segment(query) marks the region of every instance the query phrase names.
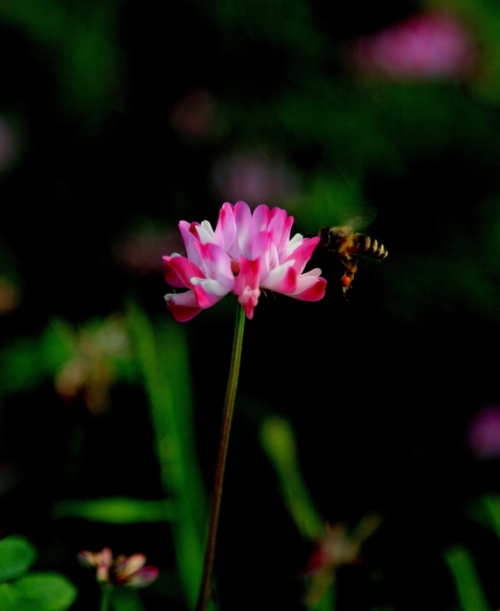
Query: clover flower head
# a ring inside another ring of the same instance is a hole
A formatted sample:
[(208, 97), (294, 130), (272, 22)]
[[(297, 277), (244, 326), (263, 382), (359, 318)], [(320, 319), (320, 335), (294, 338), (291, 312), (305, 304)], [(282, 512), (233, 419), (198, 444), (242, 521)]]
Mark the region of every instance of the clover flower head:
[(176, 253), (163, 257), (165, 277), (167, 283), (176, 288), (188, 288), (184, 293), (170, 293), (165, 296), (168, 308), (175, 320), (185, 323), (203, 310), (213, 305), (230, 292), (234, 293), (245, 310), (247, 318), (251, 319), (263, 288), (306, 301), (318, 301), (324, 296), (326, 281), (319, 277), (322, 271), (318, 268), (302, 273), (319, 241), (318, 237), (305, 239), (300, 233), (289, 239), (293, 218), (282, 209), (260, 205), (252, 213), (247, 203), (239, 202), (234, 205), (226, 203), (222, 206), (215, 231), (207, 220), (197, 224), (180, 221), (179, 226), (185, 245), (187, 257)]
[(353, 55), (354, 63), (360, 71), (397, 80), (430, 80), (462, 77), (471, 73), (476, 63), (477, 55), (476, 45), (466, 27), (460, 20), (451, 14), (435, 11), (428, 11), (412, 15), (401, 22), (390, 26), (373, 34), (359, 37), (353, 47)]
[(381, 516), (377, 514), (368, 514), (361, 519), (354, 529), (349, 532), (345, 524), (326, 525), (326, 530), (322, 537), (317, 541), (313, 552), (303, 574), (310, 577), (305, 599), (308, 608), (316, 608), (334, 579), (337, 569), (346, 565), (359, 563), (361, 547), (365, 540), (372, 535), (381, 523)]
[(479, 460), (487, 460), (498, 459), (500, 456), (500, 405), (487, 405), (481, 409), (475, 414), (468, 427), (466, 437), (466, 442), (470, 451), (475, 458)]
[(106, 585), (136, 587), (143, 587), (148, 585), (155, 580), (159, 572), (157, 568), (153, 566), (145, 566), (146, 556), (142, 554), (134, 554), (128, 557), (121, 555), (114, 559), (110, 548), (105, 547), (101, 552), (94, 553), (86, 550), (82, 551), (78, 554), (78, 558), (83, 565), (89, 567), (96, 567), (96, 578), (99, 583)]

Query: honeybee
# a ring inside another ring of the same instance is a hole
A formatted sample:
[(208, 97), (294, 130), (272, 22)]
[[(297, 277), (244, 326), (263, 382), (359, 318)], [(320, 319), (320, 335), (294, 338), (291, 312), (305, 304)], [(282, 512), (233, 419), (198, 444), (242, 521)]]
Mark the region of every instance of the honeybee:
[(345, 299), (358, 268), (358, 261), (360, 256), (363, 256), (379, 260), (385, 260), (388, 256), (388, 252), (384, 245), (366, 235), (354, 233), (352, 229), (348, 226), (341, 227), (321, 227), (318, 234), (320, 239), (317, 249), (324, 249), (328, 252), (336, 253), (346, 268), (341, 278), (342, 292)]

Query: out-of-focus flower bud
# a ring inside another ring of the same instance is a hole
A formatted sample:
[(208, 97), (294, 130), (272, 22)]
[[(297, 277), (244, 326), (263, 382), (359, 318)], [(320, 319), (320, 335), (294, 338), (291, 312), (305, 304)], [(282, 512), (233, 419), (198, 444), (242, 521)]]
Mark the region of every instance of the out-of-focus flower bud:
[(142, 554), (134, 554), (128, 557), (121, 555), (114, 559), (110, 548), (105, 547), (101, 552), (94, 553), (86, 550), (82, 551), (78, 554), (78, 559), (84, 566), (96, 568), (96, 578), (99, 583), (106, 585), (136, 587), (143, 587), (148, 585), (157, 578), (159, 572), (157, 568), (153, 566), (145, 566), (146, 556)]
[(475, 67), (477, 56), (476, 45), (466, 27), (453, 15), (440, 12), (427, 12), (413, 15), (402, 22), (388, 27), (373, 34), (357, 38), (353, 43), (351, 56), (355, 66), (360, 73), (398, 80), (433, 80), (459, 78), (469, 75)]
[(469, 449), (476, 458), (482, 460), (494, 459), (500, 457), (500, 406), (496, 405), (489, 405), (478, 411), (470, 423), (466, 435), (466, 442)]

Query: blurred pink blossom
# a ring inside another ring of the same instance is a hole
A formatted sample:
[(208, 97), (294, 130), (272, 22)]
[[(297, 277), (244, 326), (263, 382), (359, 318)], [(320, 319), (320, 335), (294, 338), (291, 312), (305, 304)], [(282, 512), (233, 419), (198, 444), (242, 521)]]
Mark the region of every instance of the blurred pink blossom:
[(14, 165), (17, 160), (19, 151), (19, 137), (10, 121), (5, 116), (0, 116), (0, 170), (4, 171), (9, 169)]
[(466, 443), (472, 454), (478, 459), (488, 460), (500, 457), (500, 406), (496, 405), (489, 405), (479, 410), (470, 423), (466, 435)]
[(468, 30), (455, 16), (439, 12), (427, 12), (411, 16), (402, 22), (388, 27), (374, 34), (360, 37), (354, 41), (352, 49), (352, 59), (359, 72), (374, 74), (396, 79), (407, 80), (415, 79), (420, 80), (444, 79), (464, 76), (470, 73), (475, 64), (476, 56), (476, 46)]
[(152, 566), (145, 566), (146, 556), (142, 554), (134, 554), (128, 557), (121, 555), (114, 559), (110, 548), (105, 547), (101, 552), (94, 553), (86, 550), (80, 552), (78, 555), (80, 561), (84, 566), (96, 568), (96, 578), (98, 582), (104, 585), (124, 586), (133, 587), (143, 587), (148, 585), (157, 578), (159, 572), (157, 568)]
[(157, 229), (146, 229), (144, 230), (138, 230), (122, 237), (116, 242), (113, 249), (115, 257), (119, 264), (126, 268), (128, 272), (141, 276), (161, 274), (162, 272), (161, 257), (166, 250), (175, 251), (183, 247), (182, 240), (177, 230)]
[(170, 293), (165, 296), (168, 308), (174, 318), (180, 322), (188, 321), (204, 309), (209, 308), (231, 292), (238, 296), (239, 303), (244, 307), (247, 318), (251, 319), (263, 288), (306, 301), (318, 301), (324, 296), (326, 281), (319, 277), (322, 271), (316, 268), (305, 273), (303, 271), (320, 238), (304, 238), (299, 233), (290, 239), (290, 233), (293, 220), (283, 209), (260, 206), (252, 213), (248, 205), (242, 201), (233, 205), (226, 203), (222, 206), (215, 232), (207, 220), (200, 224), (181, 221), (179, 225), (187, 253), (187, 258), (176, 253), (163, 257), (166, 282), (174, 287), (190, 289), (181, 293)]
[(256, 150), (254, 151), (240, 151), (219, 159), (215, 164), (213, 176), (216, 188), (221, 199), (233, 201), (243, 199), (252, 207), (263, 204), (269, 205), (273, 202), (279, 202), (296, 194), (298, 190), (297, 179), (292, 172), (286, 165), (284, 161), (278, 158), (271, 158), (262, 151)]

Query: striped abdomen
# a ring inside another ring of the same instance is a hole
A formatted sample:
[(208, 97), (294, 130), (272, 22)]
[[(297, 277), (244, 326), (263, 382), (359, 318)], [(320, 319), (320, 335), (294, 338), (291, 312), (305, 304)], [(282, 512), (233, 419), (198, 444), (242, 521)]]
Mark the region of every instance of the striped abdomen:
[(353, 254), (361, 255), (380, 260), (385, 260), (388, 256), (388, 252), (384, 245), (380, 243), (375, 239), (373, 239), (368, 236), (360, 234), (356, 234), (354, 237), (354, 241), (353, 246), (348, 250)]

